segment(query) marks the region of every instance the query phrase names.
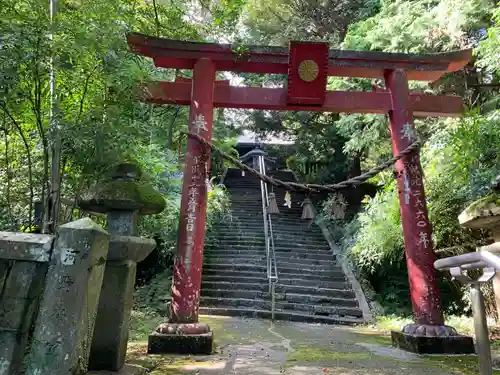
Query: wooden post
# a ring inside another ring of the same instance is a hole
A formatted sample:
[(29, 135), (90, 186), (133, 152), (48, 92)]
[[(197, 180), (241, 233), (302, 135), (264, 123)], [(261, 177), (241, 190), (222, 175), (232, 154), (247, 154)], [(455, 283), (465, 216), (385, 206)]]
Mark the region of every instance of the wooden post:
[[(198, 317), (206, 219), (207, 194), (205, 181), (210, 161), (210, 155), (199, 142), (189, 137), (185, 165), (182, 192), (180, 221), (177, 248), (173, 273), (172, 298), (172, 310), (171, 323), (198, 323)], [(213, 133), (213, 100), (215, 81), (215, 66), (212, 61), (206, 58), (199, 59), (193, 68), (192, 93), (189, 123), (189, 131), (200, 135), (205, 139), (210, 141)]]

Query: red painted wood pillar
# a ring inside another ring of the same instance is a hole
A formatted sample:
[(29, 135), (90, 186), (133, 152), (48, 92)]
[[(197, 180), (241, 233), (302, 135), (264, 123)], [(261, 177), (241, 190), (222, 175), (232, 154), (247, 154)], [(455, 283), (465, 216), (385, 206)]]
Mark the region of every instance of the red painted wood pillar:
[[(198, 317), (204, 246), (207, 202), (206, 180), (211, 155), (205, 151), (204, 146), (194, 139), (188, 137), (183, 181), (177, 249), (173, 272), (172, 297), (172, 310), (171, 323), (198, 323)], [(210, 59), (202, 58), (196, 62), (193, 71), (191, 102), (189, 121), (189, 131), (198, 134), (210, 142), (213, 132), (213, 100), (216, 71), (214, 63)]]
[[(443, 325), (444, 321), (439, 290), (436, 277), (436, 272), (433, 265), (435, 258), (431, 238), (431, 226), (429, 222), (423, 183), (422, 172), (418, 150), (398, 161), (395, 165), (397, 177), (402, 225), (403, 229), (410, 288), (414, 319), (417, 325)], [(409, 105), (409, 92), (407, 76), (403, 70), (393, 70), (387, 72), (385, 76), (386, 86), (391, 91), (392, 109), (389, 113), (393, 152), (396, 156), (416, 140), (416, 135), (413, 120), (413, 115)]]

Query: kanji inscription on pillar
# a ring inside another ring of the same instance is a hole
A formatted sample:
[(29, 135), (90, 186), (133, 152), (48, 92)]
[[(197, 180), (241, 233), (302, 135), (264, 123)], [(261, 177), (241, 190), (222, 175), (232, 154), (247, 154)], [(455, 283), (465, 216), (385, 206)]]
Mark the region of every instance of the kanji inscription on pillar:
[[(172, 297), (172, 322), (179, 323), (194, 323), (198, 321), (199, 302), (203, 256), (206, 215), (207, 186), (205, 182), (208, 177), (209, 151), (195, 139), (188, 138), (188, 149), (186, 154), (181, 204), (181, 212), (177, 248), (173, 274)], [(215, 80), (215, 67), (209, 59), (202, 59), (195, 64), (194, 71), (190, 117), (189, 131), (199, 135), (205, 139), (210, 140), (212, 135), (213, 119), (213, 95)]]

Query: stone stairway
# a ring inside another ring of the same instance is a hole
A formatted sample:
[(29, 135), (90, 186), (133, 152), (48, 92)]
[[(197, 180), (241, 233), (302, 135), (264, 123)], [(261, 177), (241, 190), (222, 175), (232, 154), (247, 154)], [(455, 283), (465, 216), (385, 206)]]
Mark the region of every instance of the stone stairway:
[[(292, 208), (283, 206), (285, 193), (284, 189), (274, 189), (281, 214), (272, 218), (279, 281), (276, 287), (276, 319), (335, 324), (355, 324), (363, 322), (363, 316), (354, 293), (341, 268), (337, 263), (319, 227), (309, 221), (301, 219), (303, 194), (291, 192), (292, 200)], [(260, 183), (258, 179), (248, 175), (242, 178), (240, 170), (230, 169), (226, 177), (225, 184), (231, 196), (232, 206), (232, 218), (216, 224), (217, 237), (206, 246), (201, 297), (201, 314), (232, 315), (267, 318), (271, 318), (271, 301), (266, 270), (266, 254), (263, 225)], [(272, 175), (285, 181), (293, 181), (293, 175), (289, 172), (277, 172)]]

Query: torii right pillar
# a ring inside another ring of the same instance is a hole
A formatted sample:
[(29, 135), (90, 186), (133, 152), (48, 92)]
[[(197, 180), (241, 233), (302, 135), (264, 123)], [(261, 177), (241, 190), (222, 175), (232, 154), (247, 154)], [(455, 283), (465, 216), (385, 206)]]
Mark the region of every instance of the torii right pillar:
[[(433, 249), (431, 237), (431, 226), (429, 222), (422, 176), (422, 171), (418, 150), (399, 160), (395, 165), (399, 195), (401, 218), (403, 229), (414, 322), (404, 327), (402, 332), (392, 331), (392, 339), (393, 345), (406, 350), (418, 353), (442, 353), (465, 354), (474, 353), (474, 345), (471, 337), (459, 335), (455, 329), (444, 324), (441, 300), (434, 266), (435, 256)], [(405, 149), (416, 140), (412, 114), (409, 98), (408, 80), (404, 70), (388, 70), (385, 75), (386, 85), (391, 94), (392, 109), (389, 113), (393, 152), (395, 156)]]

